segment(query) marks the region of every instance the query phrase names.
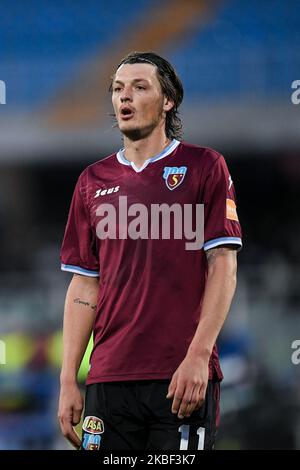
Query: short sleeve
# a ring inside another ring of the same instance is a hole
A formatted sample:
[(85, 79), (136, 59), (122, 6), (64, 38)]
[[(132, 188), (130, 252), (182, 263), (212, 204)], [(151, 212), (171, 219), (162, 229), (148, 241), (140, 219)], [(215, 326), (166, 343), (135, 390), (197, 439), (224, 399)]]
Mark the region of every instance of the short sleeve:
[(97, 249), (96, 236), (91, 227), (89, 213), (83, 198), (84, 187), (81, 186), (80, 177), (75, 188), (69, 212), (68, 219), (62, 244), (60, 257), (62, 270), (93, 277), (99, 277), (99, 265)]
[(241, 249), (242, 243), (242, 237), (241, 228), (237, 214), (236, 201), (236, 196), (233, 182), (224, 158), (221, 154), (213, 165), (205, 182), (203, 198), (204, 204), (204, 251), (219, 246), (226, 245), (230, 245), (237, 250)]

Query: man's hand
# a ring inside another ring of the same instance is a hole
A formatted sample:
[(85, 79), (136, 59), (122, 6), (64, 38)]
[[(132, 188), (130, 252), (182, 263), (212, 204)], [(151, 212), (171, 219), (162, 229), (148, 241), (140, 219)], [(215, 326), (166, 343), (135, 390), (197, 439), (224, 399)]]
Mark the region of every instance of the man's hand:
[(83, 399), (78, 386), (77, 383), (70, 383), (61, 385), (59, 404), (58, 418), (60, 423), (61, 430), (63, 434), (76, 449), (79, 449), (81, 442), (79, 437), (73, 427), (77, 425), (80, 421), (83, 408), (84, 404)]
[(167, 397), (168, 399), (173, 398), (172, 409), (172, 413), (177, 414), (179, 418), (189, 417), (195, 409), (199, 409), (203, 405), (205, 398), (208, 380), (208, 365), (209, 359), (203, 359), (202, 357), (196, 356), (188, 352), (186, 356), (173, 375), (168, 391)]

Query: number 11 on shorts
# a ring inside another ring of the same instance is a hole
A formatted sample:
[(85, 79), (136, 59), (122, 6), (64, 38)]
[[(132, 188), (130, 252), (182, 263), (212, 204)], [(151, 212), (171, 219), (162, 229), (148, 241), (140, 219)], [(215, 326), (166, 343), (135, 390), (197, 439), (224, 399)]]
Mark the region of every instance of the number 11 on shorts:
[[(180, 446), (180, 450), (188, 450), (189, 437), (190, 431), (190, 425), (181, 425), (178, 430), (181, 434)], [(205, 428), (201, 427), (197, 428), (198, 442), (197, 450), (203, 450), (204, 448)]]

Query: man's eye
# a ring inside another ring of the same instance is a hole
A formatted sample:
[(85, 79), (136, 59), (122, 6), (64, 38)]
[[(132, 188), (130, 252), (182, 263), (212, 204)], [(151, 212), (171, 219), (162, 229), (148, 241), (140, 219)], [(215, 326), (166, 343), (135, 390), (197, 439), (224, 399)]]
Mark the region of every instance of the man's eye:
[(118, 92), (122, 89), (120, 87), (116, 87), (112, 90), (115, 92)]
[(141, 90), (145, 90), (145, 87), (139, 85), (138, 84), (137, 89)]

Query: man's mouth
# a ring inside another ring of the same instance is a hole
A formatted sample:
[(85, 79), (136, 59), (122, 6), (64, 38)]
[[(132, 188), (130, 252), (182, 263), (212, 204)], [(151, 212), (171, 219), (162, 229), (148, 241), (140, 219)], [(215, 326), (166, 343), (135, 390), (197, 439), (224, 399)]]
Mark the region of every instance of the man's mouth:
[(128, 120), (132, 118), (134, 114), (134, 111), (129, 107), (128, 107), (125, 106), (120, 109), (120, 116), (122, 120)]

